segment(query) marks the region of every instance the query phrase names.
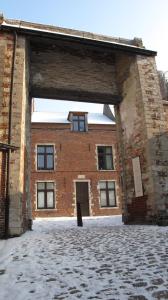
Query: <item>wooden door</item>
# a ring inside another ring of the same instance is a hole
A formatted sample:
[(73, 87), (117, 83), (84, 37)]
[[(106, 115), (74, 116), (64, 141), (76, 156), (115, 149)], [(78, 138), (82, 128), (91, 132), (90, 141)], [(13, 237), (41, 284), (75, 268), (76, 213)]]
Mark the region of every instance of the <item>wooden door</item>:
[(89, 216), (89, 199), (88, 186), (88, 182), (76, 182), (76, 201), (80, 203), (82, 216)]

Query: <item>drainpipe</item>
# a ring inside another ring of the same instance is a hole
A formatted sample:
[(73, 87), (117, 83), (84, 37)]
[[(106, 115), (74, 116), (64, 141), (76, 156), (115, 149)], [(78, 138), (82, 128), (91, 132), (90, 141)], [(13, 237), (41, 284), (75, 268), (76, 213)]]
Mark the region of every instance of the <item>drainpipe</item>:
[[(13, 90), (14, 72), (15, 62), (16, 50), (17, 38), (17, 34), (15, 31), (13, 35), (14, 36), (13, 49), (12, 59), (11, 76), (10, 91), (9, 106), (8, 125), (8, 144), (11, 145), (12, 121), (12, 108), (13, 94)], [(7, 240), (9, 232), (9, 212), (10, 198), (9, 194), (10, 176), (10, 150), (8, 150), (7, 155), (7, 169), (6, 188), (6, 193), (5, 212), (5, 237)]]

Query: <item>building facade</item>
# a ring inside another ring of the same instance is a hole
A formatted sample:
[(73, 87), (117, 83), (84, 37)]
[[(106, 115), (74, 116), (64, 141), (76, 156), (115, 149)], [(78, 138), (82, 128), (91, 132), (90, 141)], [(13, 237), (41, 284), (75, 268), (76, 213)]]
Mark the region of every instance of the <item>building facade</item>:
[(96, 216), (121, 214), (121, 207), (119, 181), (119, 172), (117, 142), (115, 121), (102, 114), (95, 114), (83, 112), (70, 112), (69, 115), (56, 113), (46, 113), (34, 112), (32, 118), (31, 141), (31, 155), (32, 159), (31, 164), (31, 184), (32, 206), (33, 217), (76, 216), (77, 210), (77, 202), (80, 203), (82, 216)]

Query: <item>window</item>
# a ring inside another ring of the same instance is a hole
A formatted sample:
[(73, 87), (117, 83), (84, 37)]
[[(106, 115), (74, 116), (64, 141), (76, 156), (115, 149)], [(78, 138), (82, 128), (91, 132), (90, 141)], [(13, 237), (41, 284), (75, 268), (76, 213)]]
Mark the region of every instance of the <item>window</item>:
[(38, 145), (37, 148), (37, 170), (53, 170), (54, 168), (54, 146), (50, 145)]
[(85, 115), (73, 115), (72, 118), (73, 127), (73, 131), (78, 131), (82, 132), (86, 131), (85, 119)]
[(114, 168), (113, 164), (112, 147), (110, 146), (98, 146), (98, 166), (99, 170), (113, 170)]
[(40, 209), (53, 209), (54, 207), (54, 183), (52, 182), (38, 182), (37, 185), (37, 208)]
[(116, 205), (116, 199), (115, 186), (115, 182), (113, 181), (101, 181), (99, 182), (100, 194), (100, 203), (101, 207), (115, 207)]

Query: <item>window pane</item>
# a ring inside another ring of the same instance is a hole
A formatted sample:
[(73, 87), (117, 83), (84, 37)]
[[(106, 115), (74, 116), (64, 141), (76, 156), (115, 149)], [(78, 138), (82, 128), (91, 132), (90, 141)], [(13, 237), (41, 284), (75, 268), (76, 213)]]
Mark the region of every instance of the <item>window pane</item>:
[(104, 157), (103, 156), (99, 156), (98, 158), (99, 170), (103, 170), (106, 169)]
[(73, 123), (73, 129), (74, 131), (78, 131), (78, 123), (79, 122), (75, 121)]
[(53, 192), (47, 192), (47, 208), (53, 208), (53, 194), (54, 196)]
[(45, 183), (43, 182), (38, 182), (37, 184), (37, 188), (40, 189), (44, 189), (45, 187)]
[(107, 155), (106, 158), (106, 168), (107, 170), (112, 169), (112, 156), (111, 155)]
[(80, 130), (80, 131), (84, 131), (85, 129), (85, 123), (82, 121), (81, 120), (79, 124)]
[(47, 169), (53, 169), (53, 155), (47, 155)]
[(115, 191), (109, 191), (109, 205), (111, 206), (115, 206)]
[(46, 153), (53, 153), (53, 151), (54, 147), (52, 146), (47, 146), (46, 149)]
[(100, 191), (100, 196), (101, 206), (107, 206), (106, 196), (106, 192), (104, 191)]
[(54, 183), (50, 182), (47, 182), (47, 189), (54, 189)]
[(103, 147), (98, 147), (98, 153), (103, 154), (104, 152), (104, 151)]
[(112, 154), (112, 147), (105, 147), (106, 149), (106, 154)]
[(106, 189), (106, 182), (104, 181), (100, 181), (99, 184), (100, 189)]
[(108, 188), (111, 189), (111, 188), (114, 189), (115, 187), (115, 182), (113, 181), (108, 181)]
[(85, 120), (85, 116), (79, 116), (79, 120)]
[(38, 165), (38, 169), (44, 168), (44, 155), (38, 154), (38, 163), (37, 161)]
[(38, 208), (44, 208), (44, 192), (38, 192)]
[(73, 120), (78, 120), (78, 116), (73, 115)]
[(38, 153), (44, 153), (45, 151), (45, 147), (43, 146), (38, 146), (37, 149)]

